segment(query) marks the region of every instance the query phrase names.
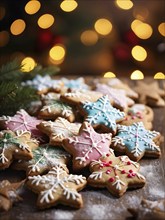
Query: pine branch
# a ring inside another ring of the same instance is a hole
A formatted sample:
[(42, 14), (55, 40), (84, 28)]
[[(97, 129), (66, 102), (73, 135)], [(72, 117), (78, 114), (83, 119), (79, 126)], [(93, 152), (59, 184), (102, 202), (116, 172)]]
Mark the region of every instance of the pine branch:
[(8, 63), (3, 65), (0, 69), (0, 81), (4, 80), (9, 81), (17, 80), (18, 81), (22, 80), (22, 76), (23, 74), (21, 70), (22, 66), (21, 67), (21, 62), (16, 59)]

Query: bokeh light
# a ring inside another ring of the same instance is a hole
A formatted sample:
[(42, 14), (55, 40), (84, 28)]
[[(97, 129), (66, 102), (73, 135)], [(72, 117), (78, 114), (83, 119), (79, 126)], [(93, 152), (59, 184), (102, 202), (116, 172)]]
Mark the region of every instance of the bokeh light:
[(139, 70), (134, 70), (136, 71), (133, 71), (130, 77), (132, 80), (140, 80), (144, 79), (144, 77), (143, 73)]
[(89, 46), (96, 44), (98, 40), (98, 36), (96, 32), (92, 30), (87, 30), (83, 32), (80, 37), (81, 41), (84, 45)]
[(6, 31), (1, 31), (0, 34), (0, 47), (3, 47), (7, 45), (9, 41), (9, 33)]
[(153, 32), (153, 30), (151, 26), (149, 24), (141, 22), (142, 21), (135, 19), (137, 20), (135, 20), (131, 23), (131, 27), (134, 32), (138, 37), (142, 39), (146, 39), (150, 38)]
[(26, 13), (31, 15), (37, 13), (39, 10), (41, 6), (40, 2), (36, 0), (32, 0), (34, 1), (30, 1), (25, 5), (25, 9)]
[(62, 44), (58, 44), (54, 46), (50, 49), (49, 54), (50, 58), (55, 61), (59, 61), (63, 59), (64, 59), (66, 51), (65, 53), (65, 49), (63, 45)]
[(143, 47), (137, 45), (133, 47), (131, 53), (134, 59), (138, 61), (144, 61), (145, 60), (147, 56), (147, 52), (146, 51)]
[(19, 19), (15, 20), (12, 24), (11, 23), (10, 30), (13, 35), (20, 35), (25, 29), (26, 25), (24, 21), (25, 20)]
[(117, 76), (112, 72), (107, 72), (104, 74), (104, 78), (115, 78)]
[(70, 12), (76, 9), (78, 5), (78, 3), (74, 0), (66, 0), (62, 1), (62, 3), (60, 4), (60, 8), (64, 11), (66, 12)]
[(111, 32), (112, 28), (112, 24), (111, 23), (108, 19), (102, 18), (100, 19), (98, 19), (95, 23), (94, 27), (97, 32), (102, 35), (107, 35)]
[(161, 73), (163, 72), (159, 72), (154, 75), (154, 79), (161, 79), (165, 80), (165, 74)]
[(46, 29), (52, 26), (54, 22), (55, 19), (54, 18), (51, 14), (45, 14), (41, 16), (38, 20), (38, 24), (40, 28), (45, 29)]
[(4, 7), (0, 6), (0, 19), (1, 21), (4, 17), (6, 13), (6, 11)]
[(21, 63), (22, 67), (21, 70), (24, 72), (28, 72), (32, 70), (33, 70), (36, 65), (36, 63), (34, 59), (30, 57), (27, 57), (23, 59)]
[(158, 29), (159, 33), (163, 36), (165, 36), (165, 22), (161, 23), (158, 27)]
[(116, 2), (116, 4), (120, 9), (127, 10), (131, 9), (133, 6), (133, 2), (130, 0), (116, 0), (115, 4)]

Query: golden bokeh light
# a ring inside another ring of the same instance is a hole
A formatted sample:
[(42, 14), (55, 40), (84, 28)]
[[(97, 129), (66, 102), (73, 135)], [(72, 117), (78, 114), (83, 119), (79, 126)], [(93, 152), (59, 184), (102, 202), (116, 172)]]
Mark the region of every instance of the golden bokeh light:
[(25, 9), (26, 13), (31, 15), (37, 13), (39, 10), (41, 6), (40, 2), (36, 0), (32, 0), (34, 1), (30, 1), (25, 5)]
[(144, 77), (143, 73), (139, 70), (135, 70), (134, 73), (133, 71), (130, 77), (132, 80), (140, 80), (144, 79)]
[(24, 72), (28, 72), (32, 70), (33, 70), (36, 65), (36, 63), (34, 59), (30, 57), (27, 57), (23, 59), (21, 63), (22, 67), (21, 70)]
[(133, 2), (130, 0), (116, 0), (115, 4), (116, 2), (116, 4), (120, 9), (127, 10), (131, 9), (133, 6)]
[(87, 30), (83, 32), (80, 37), (81, 41), (84, 45), (89, 46), (96, 44), (98, 40), (98, 36), (96, 32), (92, 30)]
[(15, 20), (12, 24), (11, 23), (10, 30), (13, 35), (20, 35), (25, 29), (26, 25), (24, 21), (25, 20), (19, 19)]
[(161, 73), (163, 72), (159, 72), (154, 75), (154, 79), (161, 79), (165, 80), (165, 74)]
[(104, 78), (115, 78), (117, 76), (112, 72), (107, 72), (104, 74)]
[(4, 7), (0, 6), (0, 19), (1, 21), (4, 17), (6, 13), (6, 11)]
[(153, 32), (153, 31), (152, 27), (148, 24), (147, 23), (139, 22), (137, 19), (136, 22), (131, 24), (131, 27), (135, 34), (141, 39), (146, 39), (150, 38)]
[(78, 3), (74, 0), (66, 0), (62, 1), (62, 3), (60, 4), (60, 8), (64, 11), (66, 12), (70, 12), (76, 9), (78, 5)]
[(111, 23), (108, 19), (102, 18), (100, 19), (98, 19), (95, 23), (94, 27), (97, 32), (102, 35), (107, 35), (111, 32), (112, 28), (112, 24)]
[(161, 23), (158, 27), (158, 29), (159, 33), (163, 36), (165, 36), (165, 22)]
[(59, 65), (63, 63), (64, 59), (63, 57), (61, 60), (53, 60), (50, 56), (49, 59), (50, 63), (54, 64), (55, 65)]
[(147, 52), (146, 51), (143, 47), (137, 45), (133, 47), (131, 53), (134, 59), (138, 61), (144, 61), (145, 60), (147, 56)]
[(38, 24), (40, 28), (45, 29), (46, 29), (52, 26), (54, 22), (55, 19), (54, 18), (51, 14), (45, 14), (41, 16), (38, 20)]
[(0, 47), (2, 47), (6, 46), (9, 41), (9, 33), (6, 31), (1, 31), (0, 34)]
[(49, 54), (50, 58), (55, 61), (59, 61), (63, 59), (64, 59), (66, 51), (65, 53), (65, 49), (63, 45), (59, 44), (58, 44), (56, 45), (50, 49)]
[(145, 21), (145, 18), (146, 20), (149, 15), (149, 10), (143, 6), (136, 6), (133, 10), (133, 16), (137, 19), (141, 19), (139, 20)]

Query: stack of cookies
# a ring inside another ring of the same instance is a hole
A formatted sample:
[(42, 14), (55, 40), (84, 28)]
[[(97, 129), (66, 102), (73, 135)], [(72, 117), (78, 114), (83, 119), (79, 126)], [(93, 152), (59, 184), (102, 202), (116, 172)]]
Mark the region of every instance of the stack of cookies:
[[(101, 80), (93, 81), (92, 85), (87, 85), (82, 77), (75, 80), (71, 80), (64, 78), (57, 80), (52, 79), (47, 76), (43, 77), (37, 76), (31, 81), (24, 82), (24, 85), (29, 85), (35, 88), (40, 96), (40, 101), (36, 103), (32, 103), (28, 110), (21, 109), (13, 116), (0, 116), (0, 170), (10, 168), (26, 171), (26, 179), (21, 182), (15, 183), (11, 183), (5, 180), (0, 183), (0, 210), (9, 210), (13, 203), (21, 199), (15, 191), (24, 184), (26, 186), (34, 192), (38, 194), (37, 206), (41, 209), (48, 208), (60, 204), (71, 206), (80, 209), (83, 205), (83, 199), (79, 191), (89, 185), (95, 188), (106, 188), (114, 197), (120, 197), (129, 189), (134, 189), (143, 187), (146, 182), (145, 177), (139, 173), (140, 164), (138, 162), (144, 157), (156, 158), (160, 157), (161, 153), (159, 145), (161, 138), (160, 133), (152, 130), (152, 123), (154, 115), (152, 109), (145, 104), (151, 104), (157, 106), (163, 106), (164, 91), (158, 87), (153, 97), (147, 90), (142, 96), (141, 91), (136, 87), (136, 92), (132, 90), (129, 86), (118, 79), (110, 79), (105, 82)], [(11, 193), (15, 195), (13, 200)]]

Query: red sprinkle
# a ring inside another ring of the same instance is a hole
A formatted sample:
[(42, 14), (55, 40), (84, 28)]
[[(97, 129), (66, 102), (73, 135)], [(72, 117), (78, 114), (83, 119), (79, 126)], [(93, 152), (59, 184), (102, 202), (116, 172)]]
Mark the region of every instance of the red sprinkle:
[(124, 170), (122, 170), (121, 173), (124, 174), (127, 172)]
[(132, 178), (132, 174), (128, 174), (127, 178), (128, 176), (128, 178)]
[(112, 164), (112, 161), (109, 161), (109, 164)]
[(132, 171), (130, 168), (129, 173), (133, 173), (133, 169)]
[(110, 170), (108, 170), (107, 169), (106, 174), (108, 174), (112, 171)]
[(137, 117), (133, 116), (132, 115), (132, 119), (135, 119)]
[(112, 177), (108, 179), (110, 180), (108, 181), (113, 182), (114, 180), (114, 178)]
[(132, 176), (136, 176), (136, 173), (132, 173)]
[(107, 157), (111, 155), (107, 153), (106, 155)]
[(128, 160), (127, 165), (131, 165), (131, 162), (129, 161)]

